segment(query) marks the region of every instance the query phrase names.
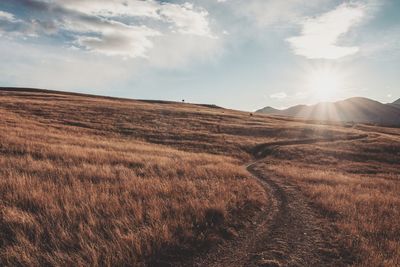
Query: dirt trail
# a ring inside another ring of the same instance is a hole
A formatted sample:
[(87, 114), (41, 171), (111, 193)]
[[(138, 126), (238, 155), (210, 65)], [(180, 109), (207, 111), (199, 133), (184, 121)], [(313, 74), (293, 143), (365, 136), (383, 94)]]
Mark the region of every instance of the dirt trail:
[(205, 256), (196, 258), (192, 266), (271, 266), (348, 266), (352, 261), (351, 253), (342, 249), (333, 226), (314, 209), (309, 204), (305, 196), (285, 178), (270, 176), (263, 168), (263, 164), (268, 164), (267, 156), (271, 148), (292, 145), (351, 140), (366, 138), (368, 135), (359, 135), (341, 139), (308, 139), (259, 145), (255, 151), (255, 156), (264, 157), (247, 166), (248, 171), (262, 184), (270, 199), (270, 206), (253, 223), (253, 227), (240, 234), (235, 240), (226, 242)]

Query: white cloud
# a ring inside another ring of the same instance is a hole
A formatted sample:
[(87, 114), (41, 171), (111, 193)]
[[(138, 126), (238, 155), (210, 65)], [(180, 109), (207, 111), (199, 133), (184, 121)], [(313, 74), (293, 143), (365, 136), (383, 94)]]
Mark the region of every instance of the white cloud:
[[(66, 1), (61, 3), (62, 6), (81, 13), (91, 16), (100, 17), (100, 21), (93, 22), (92, 20), (67, 20), (63, 22), (63, 27), (70, 31), (79, 32), (75, 44), (88, 50), (111, 56), (121, 56), (125, 58), (143, 57), (147, 57), (151, 49), (156, 46), (151, 38), (157, 36), (163, 36), (163, 38), (158, 38), (158, 45), (161, 43), (171, 43), (175, 38), (176, 33), (184, 35), (193, 35), (208, 38), (212, 37), (208, 21), (208, 12), (202, 8), (197, 8), (192, 4), (186, 3), (182, 4), (162, 3), (153, 0), (141, 1), (136, 0), (124, 1), (126, 0), (100, 1), (89, 0), (85, 1)], [(141, 26), (131, 25), (128, 20), (140, 20), (135, 24), (141, 24)], [(173, 51), (179, 44), (175, 43), (171, 48)], [(166, 51), (157, 47), (156, 51)], [(160, 60), (150, 60), (157, 62)], [(202, 41), (206, 43), (207, 39)]]
[(182, 5), (172, 4), (163, 4), (159, 10), (159, 14), (167, 21), (171, 22), (176, 26), (179, 33), (196, 35), (203, 36), (211, 37), (211, 32), (207, 18), (209, 13), (204, 9), (200, 9), (196, 10), (193, 5), (194, 4), (186, 3)]
[(62, 6), (85, 14), (92, 15), (108, 17), (127, 16), (135, 16), (157, 18), (161, 18), (157, 12), (159, 7), (159, 3), (155, 1), (149, 0), (144, 1), (134, 0), (127, 1), (115, 0), (71, 0), (67, 1), (58, 1)]
[(294, 53), (311, 59), (336, 59), (357, 53), (359, 51), (359, 47), (355, 46), (339, 46), (337, 43), (340, 37), (347, 33), (354, 26), (361, 21), (365, 14), (365, 5), (359, 4), (350, 4), (346, 3), (338, 6), (338, 7), (331, 11), (314, 18), (307, 18), (301, 23), (302, 27), (301, 34), (300, 36), (292, 37), (287, 39), (291, 46)]
[(89, 51), (100, 53), (110, 56), (118, 56), (134, 58), (137, 57), (145, 57), (149, 49), (153, 47), (153, 43), (149, 38), (162, 35), (159, 31), (143, 26), (128, 25), (120, 22), (109, 20), (99, 21), (73, 20), (69, 20), (62, 23), (61, 27), (68, 31), (72, 32), (76, 35), (74, 44)]
[(17, 20), (13, 14), (3, 11), (0, 10), (0, 20), (14, 22), (18, 21)]
[[(135, 0), (127, 1), (123, 0), (105, 1), (100, 1), (88, 0), (86, 1), (70, 1), (61, 3), (63, 6), (90, 16), (100, 16), (104, 21), (101, 23), (93, 23), (90, 21), (74, 21), (64, 24), (68, 30), (76, 31), (81, 33), (85, 31), (92, 33), (97, 33), (101, 36), (78, 36), (76, 44), (89, 50), (108, 55), (128, 57), (147, 57), (149, 50), (155, 46), (151, 37), (162, 36), (166, 39), (172, 38), (175, 41), (174, 35), (178, 34), (199, 36), (206, 38), (212, 37), (211, 31), (208, 20), (208, 12), (202, 8), (197, 8), (192, 4), (186, 3), (182, 4), (162, 3), (153, 0), (141, 1)], [(132, 19), (141, 20), (142, 26), (136, 26), (132, 25), (127, 22), (121, 22), (121, 18), (127, 20)], [(157, 39), (159, 43), (165, 43), (167, 40)]]
[(279, 92), (277, 93), (272, 94), (271, 93), (270, 98), (277, 99), (283, 99), (287, 97), (287, 94), (284, 92)]
[[(60, 36), (66, 42), (78, 48), (110, 56), (119, 56), (124, 58), (147, 57), (151, 49), (158, 45), (154, 41), (154, 37), (161, 37), (156, 40), (161, 44), (163, 39), (174, 38), (177, 34), (185, 36), (200, 36), (204, 42), (214, 38), (209, 25), (209, 15), (206, 9), (187, 3), (179, 4), (150, 0), (61, 0), (48, 1), (28, 0), (4, 0), (17, 7), (25, 8), (29, 11), (28, 15), (21, 16), (21, 20), (12, 14), (0, 10), (0, 34), (6, 34), (10, 36), (23, 38), (30, 37), (40, 37), (44, 35)], [(175, 44), (175, 49), (180, 44)], [(197, 46), (202, 45), (198, 42)]]
[(111, 56), (118, 56), (135, 58), (136, 57), (146, 57), (147, 50), (153, 47), (153, 43), (149, 39), (149, 37), (160, 35), (159, 33), (144, 26), (140, 27), (136, 26), (127, 26), (118, 30), (114, 30), (110, 32), (102, 32), (102, 37), (80, 36), (77, 39), (76, 44), (89, 50)]
[(172, 28), (178, 32), (184, 34), (190, 34), (202, 36), (210, 36), (211, 31), (209, 27), (208, 18), (208, 13), (204, 8), (196, 7), (190, 3), (177, 4), (171, 3), (162, 3), (152, 0), (132, 0), (128, 1), (124, 0), (87, 0), (83, 1), (79, 0), (71, 0), (60, 3), (61, 5), (72, 10), (78, 11), (88, 15), (100, 16), (104, 18), (112, 19), (116, 17), (123, 17), (127, 18), (140, 17), (160, 21), (166, 23), (170, 23)]

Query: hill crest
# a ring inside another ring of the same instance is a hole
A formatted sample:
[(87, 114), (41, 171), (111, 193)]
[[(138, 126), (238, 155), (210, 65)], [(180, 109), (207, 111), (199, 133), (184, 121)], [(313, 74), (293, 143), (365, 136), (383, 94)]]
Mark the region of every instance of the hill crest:
[(261, 109), (255, 112), (267, 114), (278, 115), (315, 120), (323, 120), (334, 121), (351, 122), (377, 124), (388, 126), (400, 126), (400, 109), (396, 106), (400, 103), (400, 99), (390, 104), (383, 104), (377, 101), (363, 97), (354, 97), (334, 102), (321, 102), (314, 105), (299, 105), (291, 107), (287, 109), (279, 110), (271, 108), (267, 109), (268, 110)]

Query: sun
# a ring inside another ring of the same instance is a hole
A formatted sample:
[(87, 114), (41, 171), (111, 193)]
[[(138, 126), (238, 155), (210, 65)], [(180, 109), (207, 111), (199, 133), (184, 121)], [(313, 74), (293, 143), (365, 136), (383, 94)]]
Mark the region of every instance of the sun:
[(319, 101), (329, 101), (334, 99), (340, 89), (342, 85), (342, 80), (340, 76), (336, 71), (329, 69), (318, 69), (320, 70), (315, 70), (311, 72), (308, 76), (307, 86), (314, 98)]

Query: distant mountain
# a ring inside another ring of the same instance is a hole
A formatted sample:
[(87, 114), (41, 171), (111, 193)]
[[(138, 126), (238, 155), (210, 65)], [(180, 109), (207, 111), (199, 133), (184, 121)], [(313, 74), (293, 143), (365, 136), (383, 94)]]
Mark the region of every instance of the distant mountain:
[(400, 99), (390, 104), (384, 104), (367, 98), (355, 97), (341, 101), (333, 102), (324, 102), (309, 106), (305, 105), (297, 105), (283, 110), (279, 110), (269, 107), (255, 111), (259, 113), (280, 115), (315, 120), (325, 120), (349, 122), (368, 123), (392, 126), (400, 126)]
[(256, 111), (256, 112), (261, 113), (275, 113), (281, 111), (279, 110), (268, 106)]

